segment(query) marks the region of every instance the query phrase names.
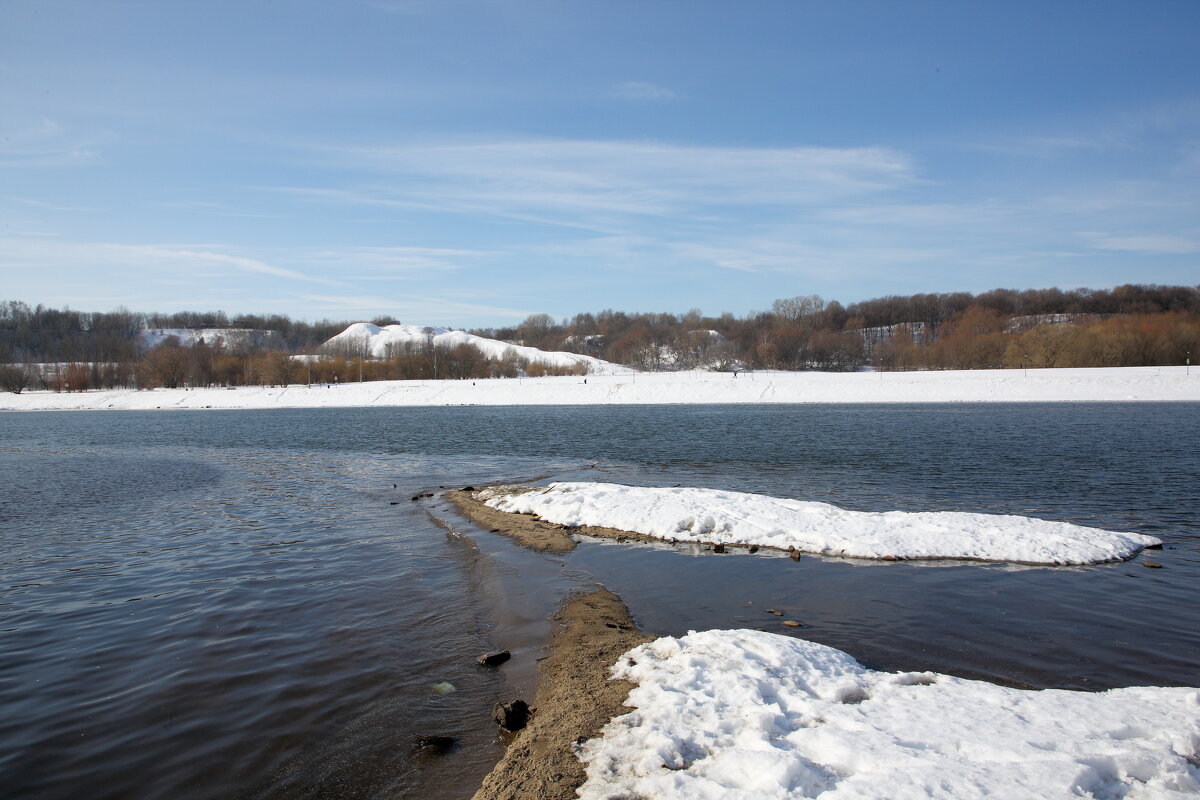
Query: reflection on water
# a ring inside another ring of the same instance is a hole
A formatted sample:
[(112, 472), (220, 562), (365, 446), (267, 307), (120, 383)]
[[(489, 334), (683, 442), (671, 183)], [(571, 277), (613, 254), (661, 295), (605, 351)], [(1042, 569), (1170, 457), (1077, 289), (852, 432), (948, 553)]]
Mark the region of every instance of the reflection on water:
[[(869, 664), (892, 669), (930, 669), (1027, 685), (1093, 688), (1144, 683), (1196, 684), (1200, 639), (1194, 611), (1199, 528), (1189, 512), (1200, 474), (1193, 406), (1071, 406), (470, 409), (355, 409), (255, 412), (0, 415), (0, 781), (6, 797), (468, 797), (501, 749), (487, 720), (493, 701), (528, 691), (547, 612), (576, 580), (598, 580), (619, 592), (651, 633), (743, 625), (787, 632), (765, 608), (779, 609), (806, 626), (790, 632), (847, 650)], [(413, 503), (410, 496), (439, 487), (548, 476), (663, 485), (688, 484), (822, 500), (851, 508), (1009, 512), (1155, 534), (1168, 541), (1155, 571), (1134, 562), (1085, 568), (1016, 570), (984, 565), (862, 564), (586, 542), (566, 558), (532, 554), (464, 523), (437, 501)], [(413, 736), (453, 734), (460, 744), (443, 757), (412, 750)], [(477, 667), (474, 656), (498, 646), (514, 649), (514, 663), (497, 673)], [(439, 680), (456, 686), (450, 695), (432, 691)]]

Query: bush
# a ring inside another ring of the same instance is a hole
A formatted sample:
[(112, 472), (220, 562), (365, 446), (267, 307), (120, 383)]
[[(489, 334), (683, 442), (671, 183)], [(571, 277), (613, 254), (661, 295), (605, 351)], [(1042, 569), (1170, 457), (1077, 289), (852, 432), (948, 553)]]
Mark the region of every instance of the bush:
[(0, 365), (0, 390), (15, 394), (19, 394), (30, 385), (32, 378), (30, 370), (26, 366), (10, 365)]

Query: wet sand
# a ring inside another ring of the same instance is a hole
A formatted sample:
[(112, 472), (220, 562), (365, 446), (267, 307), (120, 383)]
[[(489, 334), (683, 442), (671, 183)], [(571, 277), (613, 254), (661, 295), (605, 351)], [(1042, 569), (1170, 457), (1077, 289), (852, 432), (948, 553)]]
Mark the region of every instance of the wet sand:
[[(477, 525), (492, 532), (512, 537), (520, 544), (536, 551), (556, 553), (568, 553), (577, 546), (572, 534), (602, 538), (663, 543), (664, 540), (639, 533), (600, 526), (565, 526), (544, 521), (534, 515), (519, 514), (496, 510), (486, 505), (479, 497), (480, 491), (455, 490), (446, 492), (445, 496), (453, 503), (458, 511)], [(525, 491), (537, 491), (539, 487), (520, 487), (504, 486), (506, 493), (515, 494)]]
[[(540, 664), (536, 696), (528, 725), (513, 737), (503, 758), (486, 778), (473, 800), (513, 800), (524, 799), (570, 800), (586, 778), (584, 768), (575, 753), (575, 744), (594, 737), (611, 718), (629, 711), (623, 704), (633, 684), (609, 679), (609, 669), (625, 651), (654, 639), (637, 628), (620, 598), (606, 588), (570, 596), (550, 619), (556, 624), (547, 655)], [(462, 515), (487, 531), (502, 534), (535, 551), (559, 554), (570, 552), (577, 545), (570, 533), (629, 539), (627, 532), (604, 528), (568, 528), (525, 515), (497, 511), (485, 505), (472, 489), (447, 491), (444, 495)]]
[(609, 719), (629, 710), (623, 703), (633, 685), (628, 682), (609, 680), (609, 668), (626, 651), (653, 638), (637, 628), (619, 597), (604, 588), (570, 598), (552, 618), (558, 625), (552, 637), (549, 656), (541, 663), (540, 682), (529, 725), (514, 736), (505, 755), (484, 781), (473, 800), (512, 800), (534, 798), (550, 800), (570, 800), (585, 779), (584, 767), (575, 754), (575, 743), (594, 737)]

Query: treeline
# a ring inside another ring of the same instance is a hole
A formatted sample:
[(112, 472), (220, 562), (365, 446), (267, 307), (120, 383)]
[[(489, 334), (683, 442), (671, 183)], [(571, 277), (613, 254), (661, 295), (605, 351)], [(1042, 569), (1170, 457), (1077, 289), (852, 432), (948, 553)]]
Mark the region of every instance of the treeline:
[[(246, 314), (229, 316), (222, 312), (139, 313), (120, 308), (111, 312), (89, 312), (29, 305), (18, 301), (0, 302), (0, 362), (69, 362), (128, 361), (137, 359), (137, 335), (143, 329), (195, 329), (210, 328), (267, 330), (277, 332), (291, 353), (313, 350), (357, 320), (341, 321), (322, 320), (314, 323), (296, 320), (284, 315), (262, 315)], [(396, 323), (394, 318), (382, 317), (371, 321), (381, 325)]]
[(1200, 316), (1179, 312), (1155, 313), (1093, 318), (1067, 323), (1038, 324), (1022, 331), (1013, 328), (1010, 320), (990, 308), (972, 306), (943, 325), (939, 337), (926, 344), (894, 339), (878, 347), (873, 360), (876, 367), (882, 369), (979, 369), (986, 368), (1152, 366), (1178, 365), (1200, 353)]
[(0, 391), (19, 392), (33, 388), (64, 392), (126, 388), (142, 389), (259, 386), (286, 386), (294, 384), (333, 384), (375, 380), (474, 379), (585, 375), (587, 367), (557, 367), (521, 358), (513, 353), (499, 359), (490, 358), (475, 346), (466, 343), (453, 347), (414, 347), (395, 350), (387, 359), (334, 356), (293, 356), (281, 350), (234, 353), (204, 344), (183, 347), (177, 340), (168, 340), (136, 360), (104, 362), (59, 362), (48, 364), (0, 364)]
[[(1183, 363), (1189, 350), (1195, 353), (1194, 332), (1200, 313), (1200, 287), (1128, 285), (1105, 290), (1078, 289), (994, 290), (980, 294), (950, 293), (884, 297), (846, 305), (814, 295), (778, 299), (770, 309), (738, 318), (729, 313), (712, 318), (695, 309), (685, 314), (605, 312), (581, 314), (558, 324), (546, 314), (533, 315), (516, 327), (475, 330), (475, 334), (550, 349), (564, 349), (643, 369), (716, 368), (731, 364), (747, 368), (798, 370), (850, 370), (866, 365), (893, 369), (1006, 367), (1029, 365), (1128, 366)], [(1137, 323), (1098, 324), (1112, 318), (1137, 318)]]
[[(880, 369), (968, 369), (977, 368), (1179, 365), (1200, 352), (1200, 287), (1128, 285), (1106, 290), (994, 290), (980, 294), (954, 293), (883, 297), (846, 305), (813, 295), (778, 299), (768, 310), (737, 317), (729, 312), (713, 318), (695, 309), (684, 314), (601, 311), (558, 321), (546, 314), (534, 314), (515, 327), (474, 330), (477, 335), (551, 351), (566, 350), (645, 370), (710, 369), (854, 370), (868, 364)], [(490, 359), (475, 348), (403, 348), (382, 359), (326, 355), (297, 360), (292, 354), (316, 354), (320, 345), (356, 321), (299, 322), (283, 315), (226, 315), (222, 312), (136, 313), (121, 308), (107, 314), (59, 309), (0, 301), (0, 389), (48, 388), (66, 391), (93, 388), (224, 386), (389, 379), (468, 379), (561, 373), (542, 364), (512, 358)], [(286, 350), (264, 350), (241, 344), (167, 342), (144, 352), (137, 335), (144, 329), (249, 329), (275, 331)], [(370, 321), (381, 326), (398, 322), (385, 316)]]

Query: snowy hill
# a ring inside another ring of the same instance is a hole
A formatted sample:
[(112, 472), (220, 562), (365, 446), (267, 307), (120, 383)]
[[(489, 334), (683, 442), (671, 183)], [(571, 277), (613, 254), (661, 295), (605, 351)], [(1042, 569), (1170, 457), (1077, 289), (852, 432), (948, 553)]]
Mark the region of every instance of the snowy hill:
[(620, 375), (634, 373), (633, 369), (585, 355), (563, 352), (550, 352), (531, 347), (515, 345), (470, 334), (466, 332), (435, 327), (396, 324), (380, 327), (371, 323), (361, 322), (352, 325), (322, 345), (322, 351), (366, 355), (378, 358), (386, 358), (391, 354), (428, 347), (451, 348), (464, 344), (473, 345), (491, 359), (502, 359), (510, 352), (523, 359), (556, 367), (572, 367), (585, 364), (593, 375)]
[(140, 350), (148, 350), (160, 345), (173, 337), (181, 347), (191, 347), (201, 343), (213, 347), (223, 347), (230, 350), (249, 349), (287, 349), (286, 343), (280, 334), (274, 330), (239, 328), (151, 328), (138, 331), (137, 340)]

